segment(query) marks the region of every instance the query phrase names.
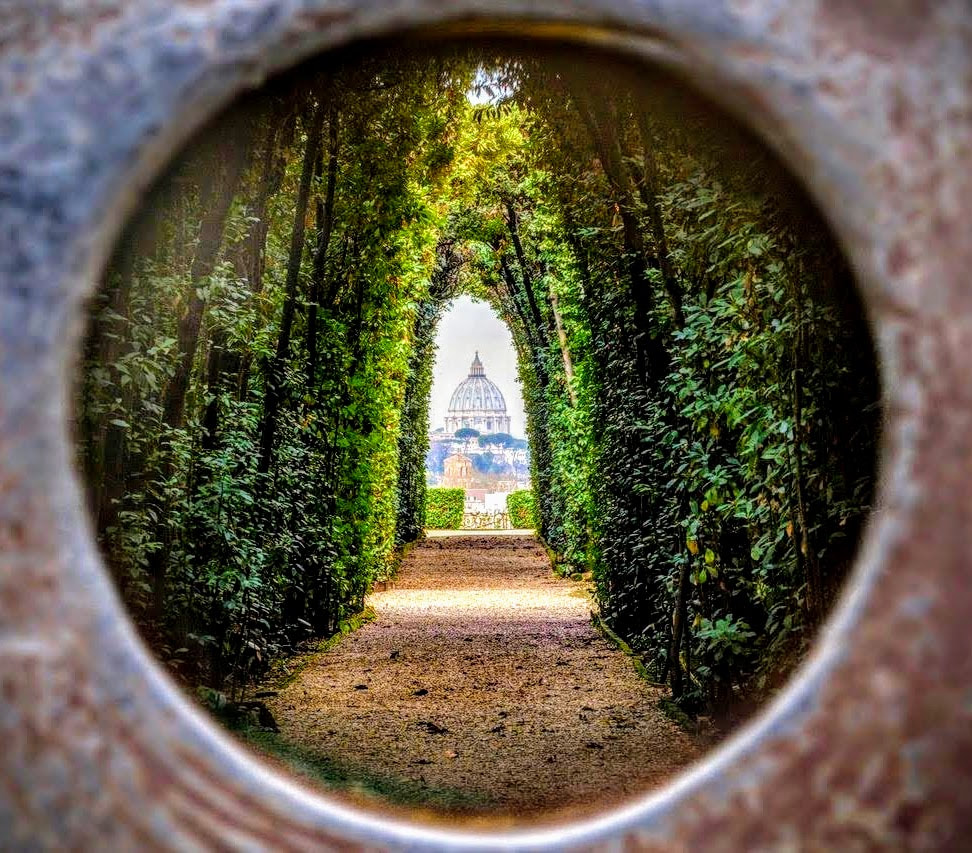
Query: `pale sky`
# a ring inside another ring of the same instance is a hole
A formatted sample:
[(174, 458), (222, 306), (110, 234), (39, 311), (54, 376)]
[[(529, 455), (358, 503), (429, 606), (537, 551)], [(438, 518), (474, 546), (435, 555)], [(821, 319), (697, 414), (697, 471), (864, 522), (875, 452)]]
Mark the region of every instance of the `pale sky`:
[(519, 438), (525, 437), (525, 416), (517, 373), (516, 356), (511, 336), (506, 326), (486, 303), (475, 301), (469, 296), (464, 295), (455, 299), (440, 323), (436, 341), (437, 349), (430, 406), (430, 431), (443, 427), (450, 399), (457, 385), (468, 376), (471, 363), (477, 349), (488, 378), (497, 385), (505, 398), (513, 435)]

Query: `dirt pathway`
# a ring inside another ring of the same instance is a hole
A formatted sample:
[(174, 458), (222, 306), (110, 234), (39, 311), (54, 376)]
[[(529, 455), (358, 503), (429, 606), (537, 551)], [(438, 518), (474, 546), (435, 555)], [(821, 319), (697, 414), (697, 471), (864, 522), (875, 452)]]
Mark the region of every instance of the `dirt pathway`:
[(322, 756), (378, 789), (411, 791), (413, 796), (396, 799), (422, 804), (435, 812), (505, 819), (546, 816), (568, 808), (573, 816), (616, 804), (658, 785), (698, 756), (694, 743), (655, 707), (660, 694), (638, 677), (630, 660), (603, 639), (590, 623), (590, 606), (583, 584), (557, 579), (535, 538), (477, 536), (428, 540), (412, 549), (393, 588), (370, 597), (378, 618), (313, 660), (294, 682), (268, 701), (285, 741)]

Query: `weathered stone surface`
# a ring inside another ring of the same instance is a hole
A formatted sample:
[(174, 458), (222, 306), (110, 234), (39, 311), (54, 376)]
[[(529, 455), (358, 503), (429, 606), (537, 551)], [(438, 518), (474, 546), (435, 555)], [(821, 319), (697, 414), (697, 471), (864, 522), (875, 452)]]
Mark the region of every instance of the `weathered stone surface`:
[[(972, 659), (968, 654), (972, 569), (967, 538), (972, 526), (972, 305), (972, 6), (962, 0), (455, 0), (7, 0), (0, 15), (0, 739), (0, 841), (5, 849), (268, 848), (561, 849), (570, 846), (656, 850), (859, 849), (961, 849), (972, 835)], [(393, 824), (304, 794), (244, 757), (181, 700), (136, 639), (101, 568), (72, 470), (67, 399), (82, 301), (142, 188), (194, 129), (238, 92), (311, 54), (359, 38), (417, 27), (445, 35), (491, 32), (595, 42), (681, 71), (754, 126), (810, 186), (855, 265), (880, 347), (888, 418), (880, 495), (852, 587), (798, 683), (755, 724), (667, 792), (603, 820), (519, 835), (471, 836)]]

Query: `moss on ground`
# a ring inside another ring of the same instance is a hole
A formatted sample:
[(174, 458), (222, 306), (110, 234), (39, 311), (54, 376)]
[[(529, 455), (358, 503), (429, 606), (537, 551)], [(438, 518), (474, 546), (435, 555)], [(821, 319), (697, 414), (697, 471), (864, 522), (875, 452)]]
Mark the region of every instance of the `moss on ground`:
[(345, 766), (322, 754), (297, 745), (277, 733), (254, 728), (245, 727), (234, 730), (235, 734), (254, 749), (285, 765), (304, 780), (332, 791), (377, 798), (402, 806), (430, 808), (451, 812), (481, 812), (492, 804), (487, 796), (465, 791), (430, 787), (419, 781), (367, 773)]
[(289, 658), (276, 660), (271, 665), (266, 676), (256, 688), (256, 692), (271, 690), (278, 691), (292, 684), (308, 665), (314, 661), (322, 654), (334, 648), (345, 637), (377, 618), (377, 614), (372, 607), (365, 607), (363, 610), (340, 622), (337, 630), (331, 636), (319, 641), (306, 650)]
[(630, 659), (639, 676), (654, 687), (665, 687), (652, 679), (641, 658), (617, 633), (612, 630), (596, 611), (591, 611), (592, 622), (605, 638), (610, 642)]

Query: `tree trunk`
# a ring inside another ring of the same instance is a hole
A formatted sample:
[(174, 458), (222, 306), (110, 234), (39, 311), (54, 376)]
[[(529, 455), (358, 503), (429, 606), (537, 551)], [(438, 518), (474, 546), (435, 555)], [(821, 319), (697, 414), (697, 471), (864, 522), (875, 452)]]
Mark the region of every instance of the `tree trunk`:
[(803, 292), (798, 280), (794, 290), (794, 318), (795, 326), (792, 357), (793, 361), (791, 380), (793, 427), (792, 449), (795, 509), (798, 525), (794, 532), (794, 544), (798, 553), (797, 562), (804, 565), (807, 591), (807, 615), (811, 625), (817, 625), (823, 617), (824, 606), (821, 569), (811, 539), (805, 490), (802, 442), (803, 436), (802, 396), (803, 368), (805, 361), (804, 347)]
[[(117, 511), (116, 503), (125, 492), (124, 461), (128, 429), (111, 423), (98, 425), (85, 417), (81, 425), (86, 448), (84, 460), (92, 515), (97, 519), (99, 533), (114, 524)], [(113, 267), (117, 274), (115, 283), (109, 294), (107, 306), (113, 316), (104, 320), (96, 319), (92, 324), (90, 334), (85, 347), (85, 363), (110, 368), (122, 352), (122, 342), (125, 338), (125, 323), (129, 316), (129, 300), (134, 277), (135, 264), (139, 253), (139, 236), (137, 227), (133, 227), (125, 237)], [(122, 393), (123, 399), (131, 395), (127, 391)]]
[[(282, 109), (271, 112), (266, 140), (263, 150), (260, 182), (252, 213), (253, 220), (243, 245), (246, 277), (253, 296), (262, 293), (266, 242), (269, 231), (268, 204), (279, 191), (285, 175), (286, 162), (281, 153), (294, 135), (294, 114), (284, 117)], [(250, 370), (253, 356), (248, 348), (243, 354), (238, 365), (237, 394), (239, 400), (244, 401), (248, 395)]]
[(669, 660), (672, 695), (675, 700), (680, 699), (684, 692), (683, 671), (681, 660), (681, 650), (683, 635), (687, 626), (687, 602), (690, 568), (687, 558), (680, 568), (676, 599), (673, 614), (672, 637)]
[(651, 131), (647, 111), (643, 109), (636, 109), (642, 145), (642, 154), (643, 168), (640, 176), (635, 176), (640, 198), (648, 216), (651, 230), (657, 249), (657, 264), (663, 278), (663, 283), (672, 305), (676, 324), (679, 329), (684, 327), (685, 321), (682, 292), (669, 253), (667, 236), (658, 201), (658, 175), (657, 168), (651, 148)]
[(637, 216), (637, 205), (634, 199), (618, 136), (618, 128), (612, 128), (603, 106), (598, 104), (582, 86), (575, 86), (571, 92), (616, 199), (616, 208), (622, 222), (625, 256), (627, 260), (629, 291), (635, 306), (636, 350), (639, 371), (649, 385), (654, 384), (663, 374), (668, 358), (664, 348), (652, 335), (650, 316), (653, 306), (653, 290), (647, 259), (647, 249)]
[(519, 231), (518, 217), (512, 202), (506, 201), (507, 223), (521, 275), (524, 290), (535, 327), (540, 332), (548, 327), (540, 311), (536, 296), (532, 275), (524, 251)]
[(328, 115), (329, 137), (329, 151), (325, 197), (323, 201), (318, 197), (316, 207), (317, 244), (315, 250), (306, 332), (307, 366), (306, 388), (308, 394), (313, 395), (315, 389), (318, 358), (318, 314), (326, 268), (327, 253), (329, 249), (334, 223), (334, 206), (339, 154), (338, 120), (339, 116), (337, 108), (332, 106)]
[(210, 195), (204, 202), (205, 213), (200, 230), (198, 247), (191, 266), (189, 287), (187, 291), (188, 307), (179, 322), (177, 336), (179, 357), (175, 373), (167, 386), (163, 401), (163, 423), (172, 428), (182, 427), (185, 419), (185, 402), (198, 345), (201, 325), (207, 302), (199, 293), (199, 287), (214, 270), (220, 251), (226, 221), (248, 158), (248, 134), (241, 133), (239, 143), (231, 147), (225, 160), (221, 179), (214, 180)]
[(511, 304), (518, 319), (524, 331), (531, 354), (538, 381), (544, 390), (549, 383), (549, 378), (544, 357), (545, 347), (543, 336), (544, 329), (542, 320), (538, 321), (532, 309), (529, 315), (525, 312), (519, 298), (520, 288), (507, 259), (501, 255), (500, 259), (501, 269)]
[(267, 382), (261, 431), (258, 473), (266, 475), (270, 470), (280, 405), (282, 400), (285, 365), (290, 348), (292, 327), (295, 312), (297, 289), (305, 244), (306, 220), (317, 152), (320, 147), (323, 129), (325, 106), (319, 103), (314, 109), (308, 130), (294, 220), (285, 288), (285, 294), (283, 310), (275, 355), (268, 369)]
[(559, 308), (559, 299), (552, 286), (549, 291), (549, 301), (562, 356), (567, 384), (567, 389), (571, 405), (576, 407), (577, 403), (576, 391), (573, 384), (574, 373), (572, 360), (569, 348), (567, 336)]
[[(244, 119), (240, 126), (233, 124), (238, 142), (230, 148), (224, 161), (222, 173), (208, 182), (209, 190), (203, 207), (205, 214), (201, 225), (199, 243), (190, 271), (189, 306), (179, 323), (177, 340), (179, 357), (175, 373), (166, 389), (163, 399), (162, 424), (171, 429), (182, 428), (185, 420), (185, 402), (199, 341), (200, 330), (206, 302), (199, 294), (199, 287), (214, 269), (218, 258), (227, 217), (248, 160), (251, 123)], [(167, 511), (163, 501), (156, 501), (155, 511), (157, 516), (156, 537), (161, 540), (160, 546), (150, 555), (148, 567), (152, 585), (153, 610), (156, 620), (161, 619), (164, 607), (165, 576), (171, 545), (166, 517)], [(153, 475), (161, 489), (172, 474), (174, 462), (167, 454)]]
[[(261, 166), (259, 179), (252, 200), (251, 213), (252, 221), (246, 235), (236, 246), (237, 270), (247, 280), (251, 295), (255, 296), (262, 291), (265, 244), (269, 228), (267, 210), (270, 198), (278, 191), (283, 177), (283, 161), (278, 155), (279, 121), (280, 109), (269, 114), (266, 135), (260, 153)], [(220, 399), (231, 380), (239, 386), (240, 374), (249, 367), (249, 353), (230, 352), (228, 345), (228, 335), (224, 328), (213, 329), (206, 365), (207, 404), (202, 423), (203, 427), (202, 446), (204, 450), (213, 450), (218, 446)]]

